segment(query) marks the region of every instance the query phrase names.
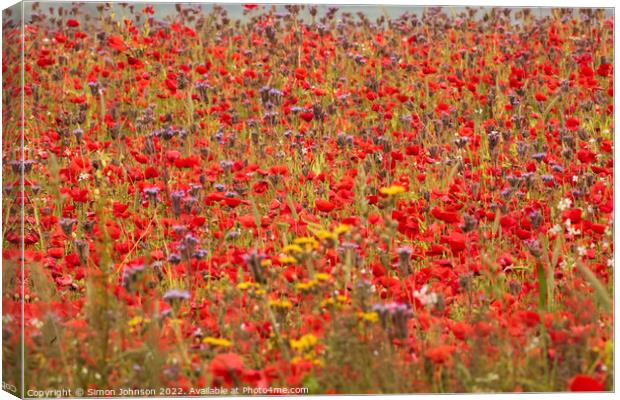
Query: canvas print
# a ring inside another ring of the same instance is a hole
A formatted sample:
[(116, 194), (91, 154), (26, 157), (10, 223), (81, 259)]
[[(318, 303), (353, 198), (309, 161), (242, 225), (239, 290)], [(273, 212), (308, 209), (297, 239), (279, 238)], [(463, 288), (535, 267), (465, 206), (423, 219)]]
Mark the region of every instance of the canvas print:
[(2, 390), (22, 398), (380, 394), (614, 391), (613, 341), (614, 9), (587, 8), (425, 7), (416, 6), (24, 1), (2, 11)]

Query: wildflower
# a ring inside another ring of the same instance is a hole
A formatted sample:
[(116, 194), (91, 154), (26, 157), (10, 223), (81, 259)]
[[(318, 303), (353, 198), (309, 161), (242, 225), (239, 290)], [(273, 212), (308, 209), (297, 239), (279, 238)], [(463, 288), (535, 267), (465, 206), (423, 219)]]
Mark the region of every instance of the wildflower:
[(175, 216), (180, 216), (182, 212), (181, 203), (181, 199), (185, 196), (185, 192), (183, 191), (175, 191), (170, 194), (171, 202), (172, 206), (172, 210)]
[(475, 218), (468, 214), (464, 214), (463, 217), (463, 223), (460, 227), (462, 231), (466, 233), (471, 231), (475, 228), (477, 224), (477, 220)]
[(492, 153), (495, 149), (498, 144), (500, 139), (500, 135), (499, 132), (492, 130), (494, 131), (490, 131), (487, 135), (489, 151)]
[(350, 226), (349, 226), (345, 224), (340, 224), (334, 231), (335, 234), (339, 236), (340, 235), (348, 232), (351, 230)]
[(448, 362), (451, 358), (452, 354), (455, 349), (453, 346), (447, 345), (441, 345), (429, 349), (425, 352), (425, 356), (435, 364), (444, 364)]
[(556, 235), (562, 232), (563, 230), (561, 226), (557, 224), (556, 223), (553, 227), (548, 230), (549, 233), (553, 235)]
[(303, 252), (303, 250), (300, 245), (295, 244), (291, 244), (284, 247), (283, 247), (282, 251), (285, 253), (299, 253)]
[(275, 300), (269, 300), (268, 304), (273, 308), (281, 310), (287, 310), (292, 308), (292, 303), (288, 300), (285, 299), (281, 300), (277, 299)]
[(250, 282), (248, 281), (246, 282), (242, 282), (238, 284), (237, 285), (236, 287), (241, 290), (246, 290), (252, 288), (257, 288), (261, 285), (254, 282)]
[(325, 308), (337, 305), (334, 299), (330, 297), (322, 301), (321, 302), (320, 304), (322, 308)]
[(318, 210), (323, 212), (327, 212), (327, 213), (333, 210), (334, 210), (335, 206), (333, 203), (327, 200), (320, 199), (316, 199), (318, 200), (315, 200), (315, 205)]
[(147, 194), (147, 196), (149, 203), (157, 204), (157, 196), (159, 192), (159, 188), (155, 187), (150, 187), (152, 188), (145, 188), (143, 191), (146, 196)]
[(557, 206), (558, 210), (562, 211), (566, 210), (570, 208), (572, 203), (571, 199), (567, 198), (563, 198), (558, 204)]
[(581, 231), (573, 226), (571, 223), (571, 219), (566, 219), (565, 224), (568, 236), (570, 237), (579, 236), (581, 233)]
[(168, 261), (172, 264), (176, 264), (180, 263), (182, 259), (180, 255), (176, 253), (173, 253), (168, 256)]
[(315, 278), (319, 281), (327, 281), (332, 277), (328, 274), (324, 273), (317, 273), (316, 275), (315, 273)]
[(373, 305), (372, 310), (374, 312), (378, 315), (384, 329), (386, 329), (389, 335), (399, 339), (403, 339), (408, 337), (407, 321), (414, 315), (408, 305), (400, 303), (389, 303), (387, 304), (377, 304)]
[(542, 223), (543, 219), (542, 214), (538, 211), (537, 210), (529, 213), (528, 215), (533, 228), (538, 229)]
[(148, 318), (146, 319), (140, 316), (135, 316), (127, 322), (128, 326), (130, 327), (134, 327), (138, 325), (144, 324), (150, 322), (150, 321)]
[(361, 312), (358, 314), (361, 320), (372, 323), (375, 323), (379, 321), (379, 314), (376, 312)]
[(437, 303), (438, 299), (437, 294), (428, 291), (428, 285), (424, 285), (421, 289), (422, 290), (415, 290), (413, 293), (414, 298), (418, 299), (423, 305), (433, 305)]
[(69, 235), (73, 232), (73, 228), (77, 222), (77, 220), (75, 219), (67, 218), (63, 218), (59, 220), (59, 224), (61, 227), (65, 235)]
[(121, 277), (122, 286), (129, 290), (132, 286), (134, 284), (138, 281), (142, 274), (145, 268), (144, 264), (136, 264), (125, 267), (123, 270), (123, 273)]
[(296, 262), (296, 260), (294, 257), (288, 256), (282, 256), (278, 258), (278, 261), (283, 264), (292, 264)]
[(262, 284), (266, 282), (262, 262), (266, 258), (265, 254), (257, 252), (258, 251), (254, 250), (247, 253), (242, 257), (251, 274), (255, 282)]
[(578, 374), (574, 376), (570, 382), (569, 387), (570, 391), (577, 392), (601, 392), (605, 390), (604, 385), (597, 380), (587, 375)]
[(410, 273), (410, 258), (413, 251), (412, 247), (401, 247), (397, 249), (397, 253), (399, 262), (399, 267), (402, 273), (406, 276)]
[(542, 253), (542, 249), (541, 245), (539, 241), (535, 239), (531, 239), (527, 241), (526, 240), (526, 245), (529, 251), (533, 256), (537, 258), (541, 257)]
[(210, 371), (216, 381), (224, 384), (230, 386), (236, 381), (240, 379), (245, 368), (243, 360), (240, 356), (234, 353), (228, 353), (224, 354), (220, 354), (214, 357), (210, 365)]
[(178, 301), (188, 300), (192, 297), (191, 296), (189, 292), (185, 290), (172, 289), (167, 292), (163, 295), (163, 299), (168, 302), (171, 303)]
[(343, 303), (343, 304), (348, 302), (348, 298), (346, 296), (342, 295), (338, 295), (337, 294), (336, 299), (339, 303)]
[(318, 243), (314, 238), (308, 237), (301, 237), (294, 239), (293, 243), (297, 245), (302, 245), (306, 246), (306, 249), (317, 248), (318, 248)]
[(307, 292), (312, 290), (316, 288), (319, 283), (318, 279), (314, 279), (304, 282), (300, 282), (296, 283), (295, 288), (303, 292)]
[(291, 338), (290, 343), (291, 348), (302, 353), (313, 349), (316, 344), (318, 343), (318, 339), (312, 334), (307, 334), (296, 340)]
[(320, 230), (320, 231), (315, 232), (315, 234), (320, 240), (327, 241), (334, 241), (337, 239), (337, 235), (335, 233), (328, 231), (324, 230)]
[(577, 250), (578, 255), (582, 257), (586, 255), (587, 251), (587, 249), (583, 246), (579, 246), (578, 245)]
[(232, 346), (232, 344), (229, 340), (221, 338), (218, 338), (209, 336), (202, 339), (203, 343), (207, 344), (214, 347), (218, 347), (227, 348), (231, 346)]
[(385, 187), (380, 189), (380, 193), (389, 196), (395, 196), (397, 195), (405, 192), (405, 188), (403, 186), (397, 185), (391, 185), (393, 186)]

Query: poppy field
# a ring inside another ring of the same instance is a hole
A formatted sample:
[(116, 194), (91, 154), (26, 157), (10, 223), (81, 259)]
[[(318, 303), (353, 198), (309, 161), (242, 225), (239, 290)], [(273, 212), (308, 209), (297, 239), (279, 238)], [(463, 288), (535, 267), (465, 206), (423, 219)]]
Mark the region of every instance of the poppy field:
[(3, 12), (3, 221), (2, 286), (3, 381), (28, 397), (41, 397), (48, 390), (71, 390), (66, 396), (158, 395), (163, 396), (211, 395), (243, 387), (241, 394), (344, 394), (613, 391), (613, 327), (614, 19), (607, 9), (418, 8), (398, 13), (367, 5), (368, 13), (327, 6), (175, 4), (162, 13), (163, 4), (127, 3), (28, 3)]

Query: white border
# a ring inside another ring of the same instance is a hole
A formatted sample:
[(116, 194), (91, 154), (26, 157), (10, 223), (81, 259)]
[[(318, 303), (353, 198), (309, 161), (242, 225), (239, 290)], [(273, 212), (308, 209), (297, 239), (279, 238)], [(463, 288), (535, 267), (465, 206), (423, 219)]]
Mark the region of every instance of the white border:
[[(282, 1), (262, 1), (249, 1), (250, 2), (264, 4), (288, 4), (292, 3), (311, 4), (346, 5), (417, 6), (487, 6), (510, 7), (562, 7), (573, 8), (577, 7), (608, 8), (614, 8), (614, 22), (618, 20), (614, 1), (606, 0), (592, 0), (585, 2), (572, 0), (559, 2), (528, 0), (511, 1), (507, 0), (470, 0), (418, 1), (388, 0), (384, 2), (377, 0), (357, 0), (353, 1), (341, 0), (306, 0)], [(566, 398), (575, 399), (587, 396), (588, 399), (616, 398), (616, 393), (549, 393), (542, 394), (520, 393), (513, 393), (509, 394), (450, 394), (416, 395), (377, 395), (376, 397), (395, 399), (408, 399), (415, 396), (422, 396), (426, 399), (441, 399), (447, 396), (468, 398), (497, 399), (515, 399), (520, 398), (553, 400)], [(614, 368), (617, 373), (618, 359), (618, 330), (614, 329)], [(615, 99), (619, 95), (618, 86), (618, 80), (614, 79), (614, 126), (618, 118), (618, 108)], [(620, 203), (616, 191), (620, 178), (615, 170), (614, 181), (614, 213)], [(221, 0), (216, 2), (208, 1), (185, 0), (180, 3), (219, 3), (238, 4), (244, 2), (229, 0)], [(620, 278), (617, 273), (614, 278), (614, 304), (617, 304), (618, 291)], [(618, 48), (618, 29), (614, 28), (614, 59), (617, 60)], [(327, 396), (317, 396), (308, 395), (294, 397), (280, 396), (271, 398), (295, 399), (304, 398), (321, 398)], [(368, 396), (346, 395), (334, 395), (328, 397), (338, 399), (363, 398)], [(6, 0), (0, 0), (0, 7), (4, 9), (16, 3), (16, 1)], [(0, 400), (16, 399), (7, 392), (0, 390)], [(614, 140), (614, 167), (620, 151)], [(170, 3), (172, 1), (156, 0), (135, 2), (139, 3)], [(620, 224), (614, 223), (614, 239), (619, 236)], [(171, 399), (197, 399), (190, 397), (176, 397)], [(97, 0), (83, 0), (83, 2), (102, 2)], [(617, 78), (615, 72), (617, 63), (614, 63), (614, 78)], [(614, 260), (618, 252), (614, 246)], [(0, 34), (0, 48), (3, 42)], [(0, 134), (0, 148), (2, 143)], [(2, 366), (0, 362), (0, 376)], [(0, 189), (0, 198), (3, 194)], [(1, 103), (1, 90), (0, 92), (0, 105)], [(0, 188), (2, 184), (0, 179)]]

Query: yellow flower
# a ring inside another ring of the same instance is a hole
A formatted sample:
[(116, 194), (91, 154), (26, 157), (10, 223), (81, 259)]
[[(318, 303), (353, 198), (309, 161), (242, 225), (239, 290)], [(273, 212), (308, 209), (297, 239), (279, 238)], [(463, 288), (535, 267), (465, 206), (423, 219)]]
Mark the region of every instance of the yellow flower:
[(302, 282), (298, 283), (295, 285), (296, 289), (303, 291), (307, 291), (310, 290), (315, 287), (318, 283), (318, 281), (314, 280), (313, 280), (306, 282)]
[(288, 309), (292, 308), (292, 304), (289, 300), (283, 299), (285, 300), (269, 300), (269, 305), (274, 308), (287, 309)]
[(319, 242), (315, 239), (311, 237), (302, 237), (294, 239), (294, 244), (302, 246), (305, 252), (310, 252), (314, 249), (318, 249), (319, 245)]
[(290, 344), (293, 349), (302, 352), (312, 349), (316, 344), (319, 340), (312, 334), (306, 334), (297, 340), (293, 339), (290, 340)]
[(272, 264), (272, 260), (270, 259), (265, 259), (261, 261), (261, 266), (266, 267), (271, 265)]
[(378, 314), (375, 312), (360, 312), (358, 315), (362, 320), (367, 321), (373, 323), (377, 322), (379, 318)]
[(394, 196), (405, 192), (405, 188), (399, 185), (391, 185), (391, 186), (383, 188), (380, 189), (380, 193), (386, 195), (390, 196)]
[(330, 232), (326, 230), (322, 230), (315, 232), (315, 234), (320, 240), (334, 240), (334, 242), (337, 238), (337, 235), (334, 233)]
[(300, 237), (293, 240), (294, 244), (301, 245), (305, 245), (318, 246), (318, 242), (314, 238), (310, 237)]
[(300, 245), (294, 244), (290, 244), (292, 245), (288, 245), (283, 248), (282, 251), (286, 253), (299, 253), (303, 252), (303, 250)]
[(340, 224), (334, 231), (335, 234), (340, 235), (344, 233), (349, 232), (351, 228), (348, 225), (344, 224)]
[(252, 282), (241, 282), (243, 283), (239, 283), (237, 286), (238, 289), (245, 290), (254, 287), (260, 287), (260, 284)]
[(311, 359), (312, 363), (316, 366), (321, 367), (324, 365), (323, 361), (319, 359)]
[(324, 364), (322, 360), (314, 358), (312, 355), (308, 354), (303, 357), (297, 356), (296, 356), (291, 359), (291, 363), (295, 365), (298, 364), (303, 361), (309, 361), (313, 363), (315, 365), (320, 367)]
[(134, 327), (143, 323), (145, 323), (149, 322), (149, 319), (146, 319), (146, 320), (142, 317), (140, 316), (136, 316), (127, 322), (129, 323), (127, 323), (129, 327)]
[(335, 303), (333, 299), (334, 298), (330, 298), (323, 300), (321, 303), (321, 307), (324, 307), (333, 306)]
[(294, 257), (290, 256), (282, 256), (279, 258), (279, 262), (283, 264), (292, 264), (296, 262), (296, 260)]
[(331, 276), (329, 274), (323, 273), (317, 273), (316, 275), (315, 273), (315, 278), (319, 281), (326, 281), (330, 280)]
[(203, 343), (211, 345), (215, 347), (230, 347), (232, 344), (229, 340), (221, 338), (210, 337), (206, 337), (203, 339)]

